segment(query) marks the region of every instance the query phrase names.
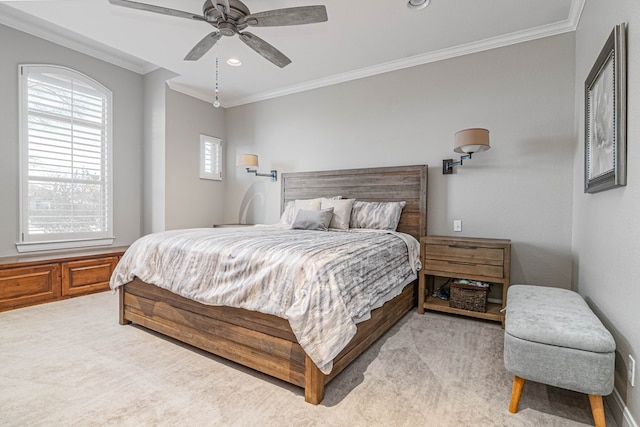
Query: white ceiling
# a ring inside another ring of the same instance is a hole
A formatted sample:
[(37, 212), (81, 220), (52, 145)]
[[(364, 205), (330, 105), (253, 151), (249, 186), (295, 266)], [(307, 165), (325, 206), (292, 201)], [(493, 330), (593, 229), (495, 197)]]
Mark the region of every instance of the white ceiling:
[[(291, 64), (281, 69), (267, 61), (241, 42), (237, 37), (223, 37), (213, 49), (198, 61), (189, 62), (182, 59), (197, 42), (214, 29), (203, 22), (114, 6), (106, 0), (0, 0), (0, 23), (10, 26), (111, 62), (142, 74), (161, 67), (179, 74), (170, 83), (172, 88), (210, 102), (214, 100), (215, 60), (219, 58), (219, 97), (223, 106), (234, 106), (475, 52), (575, 30), (585, 0), (435, 0), (425, 9), (411, 10), (406, 6), (407, 0), (243, 0), (252, 12), (322, 3), (327, 7), (328, 22), (300, 26), (249, 28), (253, 33), (275, 46), (292, 60)], [(136, 0), (202, 15), (203, 0)], [(241, 58), (242, 67), (231, 67), (224, 62), (230, 57)]]

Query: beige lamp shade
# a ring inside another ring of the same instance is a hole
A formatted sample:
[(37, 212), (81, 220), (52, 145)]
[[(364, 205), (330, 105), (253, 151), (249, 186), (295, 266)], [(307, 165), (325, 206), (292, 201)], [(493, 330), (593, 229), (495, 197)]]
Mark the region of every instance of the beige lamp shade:
[(489, 136), (489, 132), (487, 129), (477, 128), (471, 128), (456, 132), (454, 146), (454, 151), (458, 153), (474, 153), (490, 149)]
[(238, 154), (236, 160), (236, 166), (239, 167), (248, 167), (246, 168), (254, 167), (258, 168), (258, 156), (253, 154)]

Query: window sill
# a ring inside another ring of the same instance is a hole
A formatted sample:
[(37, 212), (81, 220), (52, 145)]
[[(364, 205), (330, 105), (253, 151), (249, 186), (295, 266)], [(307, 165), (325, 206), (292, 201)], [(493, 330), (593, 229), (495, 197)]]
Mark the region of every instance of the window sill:
[(16, 243), (16, 248), (19, 253), (23, 253), (43, 251), (58, 250), (84, 248), (91, 247), (112, 245), (114, 241), (114, 238), (104, 238), (102, 239), (89, 239), (85, 240), (63, 241), (41, 242), (28, 242)]

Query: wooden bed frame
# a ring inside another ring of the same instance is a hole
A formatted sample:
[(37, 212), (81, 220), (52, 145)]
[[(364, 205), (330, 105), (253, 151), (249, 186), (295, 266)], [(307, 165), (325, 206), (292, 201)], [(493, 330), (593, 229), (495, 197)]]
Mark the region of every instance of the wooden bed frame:
[[(209, 352), (304, 388), (305, 400), (313, 404), (323, 401), (325, 385), (415, 306), (416, 281), (406, 286), (402, 293), (373, 312), (370, 319), (357, 325), (357, 333), (347, 346), (333, 361), (333, 369), (329, 375), (323, 374), (305, 353), (299, 345), (286, 320), (275, 316), (224, 306), (208, 306), (182, 297), (136, 279), (120, 288), (120, 324), (134, 323)], [(282, 175), (282, 207), (290, 200), (340, 195), (344, 198), (372, 201), (407, 201), (397, 230), (413, 235), (418, 239), (426, 234), (427, 182), (427, 165), (409, 166), (298, 173), (286, 173)]]

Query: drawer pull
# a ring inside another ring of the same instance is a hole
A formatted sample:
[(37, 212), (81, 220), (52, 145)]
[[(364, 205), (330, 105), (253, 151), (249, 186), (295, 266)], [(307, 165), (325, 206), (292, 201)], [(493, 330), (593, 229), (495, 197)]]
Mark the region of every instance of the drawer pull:
[(449, 264), (464, 265), (473, 266), (477, 265), (475, 263), (459, 261), (448, 261)]
[(449, 247), (456, 248), (464, 249), (468, 249), (475, 250), (479, 248), (473, 246), (455, 245), (449, 245)]

